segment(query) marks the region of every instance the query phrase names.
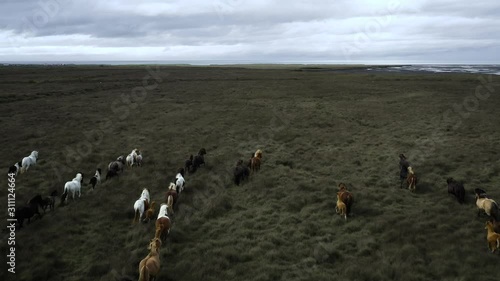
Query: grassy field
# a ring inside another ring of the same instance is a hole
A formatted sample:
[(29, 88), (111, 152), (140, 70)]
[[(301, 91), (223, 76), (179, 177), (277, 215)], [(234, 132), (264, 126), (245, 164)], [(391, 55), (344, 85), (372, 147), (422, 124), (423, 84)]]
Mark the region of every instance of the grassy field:
[[(152, 200), (163, 203), (168, 184), (189, 155), (206, 148), (206, 166), (186, 178), (187, 186), (180, 198), (171, 233), (161, 252), (162, 267), (159, 280), (498, 280), (500, 254), (489, 254), (486, 243), (485, 216), (477, 217), (472, 190), (479, 186), (500, 201), (499, 77), (450, 74), (341, 73), (333, 71), (301, 71), (300, 66), (275, 70), (213, 67), (118, 67), (98, 66), (34, 67), (0, 67), (0, 152), (4, 169), (36, 150), (40, 152), (37, 165), (16, 179), (16, 198), (18, 206), (38, 193), (46, 196), (55, 188), (61, 193), (65, 182), (83, 171), (86, 184), (98, 166), (104, 170), (109, 162), (137, 147), (143, 151), (144, 167), (128, 168), (120, 178), (107, 181), (93, 191), (85, 185), (81, 198), (61, 206), (16, 232), (16, 275), (1, 270), (0, 280), (48, 280), (55, 281), (138, 280), (138, 262), (148, 254), (147, 243), (154, 235), (154, 223), (132, 225), (133, 205), (144, 187), (150, 188)], [(262, 170), (239, 188), (232, 183), (232, 169), (238, 159), (246, 160), (258, 148), (264, 151)], [(398, 156), (405, 152), (420, 179), (415, 194), (399, 187)], [(344, 182), (355, 197), (352, 216), (346, 222), (335, 213), (336, 190), (339, 182)], [(467, 203), (463, 206), (447, 194), (446, 177), (465, 180)], [(5, 187), (0, 194), (2, 220), (5, 224), (7, 193)], [(0, 245), (4, 258), (7, 253), (7, 229), (3, 227)], [(479, 98), (475, 98), (476, 88), (481, 85)], [(463, 103), (468, 108), (454, 109)], [(1, 185), (7, 186), (5, 174)]]

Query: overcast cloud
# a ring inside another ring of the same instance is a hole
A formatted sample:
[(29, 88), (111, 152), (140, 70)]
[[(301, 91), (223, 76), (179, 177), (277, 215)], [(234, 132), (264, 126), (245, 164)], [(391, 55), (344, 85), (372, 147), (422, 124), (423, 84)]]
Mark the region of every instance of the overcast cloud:
[(401, 63), (500, 63), (500, 0), (465, 1), (461, 0), (418, 1), (402, 0), (377, 1), (373, 0), (354, 1), (314, 0), (303, 1), (283, 0), (266, 1), (260, 0), (155, 0), (113, 0), (109, 1), (87, 0), (2, 0), (0, 14), (0, 61), (172, 60), (188, 62), (192, 60), (272, 62)]

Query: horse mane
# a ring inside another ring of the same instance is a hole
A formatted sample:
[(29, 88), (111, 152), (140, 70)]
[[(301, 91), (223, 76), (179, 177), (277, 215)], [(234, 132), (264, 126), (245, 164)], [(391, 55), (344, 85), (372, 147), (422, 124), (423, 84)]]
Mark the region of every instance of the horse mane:
[(414, 174), (414, 171), (412, 167), (410, 165), (407, 169), (410, 174)]

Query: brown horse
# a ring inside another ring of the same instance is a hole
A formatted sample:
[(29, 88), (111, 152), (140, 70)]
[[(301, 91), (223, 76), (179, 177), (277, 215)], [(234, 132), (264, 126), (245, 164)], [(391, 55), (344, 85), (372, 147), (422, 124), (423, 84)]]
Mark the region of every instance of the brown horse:
[(176, 184), (174, 183), (170, 183), (168, 190), (166, 194), (166, 199), (169, 213), (174, 214), (174, 206), (176, 203), (178, 198), (178, 194), (176, 190)]
[(149, 207), (146, 212), (145, 219), (148, 222), (154, 217), (155, 207), (156, 204), (155, 201), (152, 201)]
[(166, 203), (162, 203), (160, 209), (155, 225), (156, 229), (155, 230), (155, 238), (160, 239), (164, 241), (166, 239), (166, 235), (169, 233), (171, 226), (171, 221), (169, 217), (168, 216), (168, 212), (167, 210), (168, 206)]
[(155, 280), (160, 270), (160, 264), (159, 249), (162, 244), (160, 239), (155, 238), (150, 241), (148, 248), (150, 252), (139, 264), (139, 281), (146, 281)]
[(339, 192), (337, 192), (337, 195), (340, 199), (346, 206), (346, 213), (347, 217), (349, 215), (351, 211), (352, 205), (354, 201), (352, 194), (348, 191), (344, 183), (340, 183), (339, 186)]
[(415, 192), (416, 189), (417, 177), (414, 172), (413, 168), (411, 166), (407, 168), (408, 172), (407, 178), (406, 180), (408, 185), (408, 189), (412, 192)]

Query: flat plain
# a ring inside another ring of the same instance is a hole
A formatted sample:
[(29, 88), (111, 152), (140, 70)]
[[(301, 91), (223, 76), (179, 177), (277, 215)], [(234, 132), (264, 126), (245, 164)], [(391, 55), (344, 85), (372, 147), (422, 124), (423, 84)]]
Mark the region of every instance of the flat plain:
[[(54, 209), (16, 232), (16, 275), (1, 270), (0, 280), (74, 281), (95, 280), (138, 280), (138, 262), (148, 254), (147, 243), (154, 235), (154, 222), (132, 224), (133, 205), (144, 187), (148, 188), (154, 201), (162, 204), (169, 183), (187, 158), (203, 147), (207, 149), (206, 162), (196, 173), (186, 175), (186, 189), (180, 196), (171, 232), (161, 251), (161, 271), (157, 280), (498, 280), (500, 253), (492, 254), (487, 249), (485, 224), (487, 215), (477, 216), (473, 188), (484, 188), (496, 201), (500, 200), (500, 115), (499, 78), (486, 75), (390, 73), (301, 67), (274, 67), (97, 66), (0, 66), (0, 153), (5, 173), (10, 166), (35, 150), (39, 151), (38, 163), (16, 179), (16, 203), (19, 207), (36, 194), (47, 196), (54, 188), (61, 194), (65, 183), (83, 171), (86, 185), (98, 166), (105, 172), (109, 162), (138, 148), (144, 153), (144, 167), (126, 168), (121, 177), (105, 181), (94, 190), (84, 185), (81, 197), (60, 207), (60, 196)], [(232, 184), (232, 170), (238, 158), (247, 161), (256, 148), (264, 150), (261, 170), (240, 186)], [(399, 188), (398, 156), (405, 153), (419, 177), (416, 194)], [(345, 221), (335, 213), (336, 192), (339, 182), (345, 183), (355, 198), (352, 215)], [(447, 191), (446, 180), (449, 176), (465, 181), (467, 204), (461, 205)], [(0, 192), (2, 222), (6, 224), (7, 187)], [(3, 227), (0, 245), (3, 256), (7, 254), (7, 230)]]

